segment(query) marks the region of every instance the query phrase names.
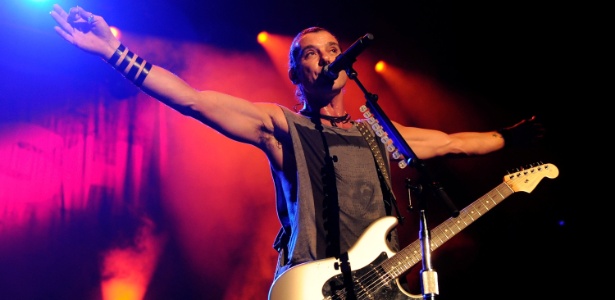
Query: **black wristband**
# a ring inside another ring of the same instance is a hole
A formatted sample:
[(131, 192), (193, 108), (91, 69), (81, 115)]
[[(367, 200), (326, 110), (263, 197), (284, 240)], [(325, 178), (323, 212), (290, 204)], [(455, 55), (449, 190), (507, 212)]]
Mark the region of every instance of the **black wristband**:
[(116, 66), (115, 65), (125, 50), (127, 48), (122, 44), (120, 44), (113, 54), (107, 61), (110, 64), (114, 66)]
[(134, 82), (134, 84), (138, 87), (140, 88), (152, 67), (152, 64), (148, 62), (145, 65), (145, 66), (141, 72), (138, 77)]
[(131, 62), (134, 55), (134, 53), (133, 52), (129, 50), (127, 54), (123, 60), (120, 64), (116, 69), (121, 72), (124, 73), (124, 72), (126, 68), (130, 63)]
[(139, 57), (137, 57), (130, 70), (126, 76), (129, 80), (133, 81), (137, 78), (135, 78), (138, 72), (141, 67), (141, 63), (144, 61), (143, 58)]

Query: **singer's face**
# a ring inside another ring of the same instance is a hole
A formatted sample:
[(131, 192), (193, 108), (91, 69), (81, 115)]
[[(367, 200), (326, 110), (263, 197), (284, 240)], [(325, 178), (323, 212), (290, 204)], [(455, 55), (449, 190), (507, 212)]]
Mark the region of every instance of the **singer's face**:
[(340, 93), (347, 81), (347, 75), (345, 71), (341, 71), (338, 78), (334, 81), (330, 80), (323, 74), (322, 76), (323, 67), (334, 61), (336, 57), (342, 53), (337, 39), (330, 33), (326, 31), (321, 31), (306, 34), (299, 41), (301, 51), (298, 56), (298, 74), (299, 80), (304, 87), (304, 91), (309, 94), (322, 96), (328, 94), (334, 95)]

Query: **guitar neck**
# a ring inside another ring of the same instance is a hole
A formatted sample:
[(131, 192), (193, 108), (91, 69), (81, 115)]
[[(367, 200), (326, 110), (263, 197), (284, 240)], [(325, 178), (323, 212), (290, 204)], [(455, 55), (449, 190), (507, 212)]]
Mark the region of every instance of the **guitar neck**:
[[(489, 192), (478, 199), (460, 211), (459, 215), (454, 218), (450, 218), (430, 231), (430, 246), (432, 251), (436, 249), (490, 210), (514, 192), (504, 181)], [(421, 246), (421, 240), (416, 240), (400, 251), (382, 264), (383, 269), (394, 278), (396, 278), (408, 270), (422, 259)]]

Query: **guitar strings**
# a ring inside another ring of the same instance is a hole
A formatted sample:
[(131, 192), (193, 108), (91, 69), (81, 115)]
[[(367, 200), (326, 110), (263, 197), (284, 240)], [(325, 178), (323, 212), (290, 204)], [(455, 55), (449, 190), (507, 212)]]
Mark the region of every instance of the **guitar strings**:
[[(420, 251), (419, 244), (412, 243), (386, 260), (382, 262), (352, 282), (358, 281), (363, 283), (364, 288), (361, 288), (355, 296), (357, 300), (370, 299), (374, 298), (374, 293), (388, 284), (396, 284), (391, 282), (398, 277), (390, 275), (397, 272), (401, 273), (398, 267), (403, 266), (402, 270), (406, 270), (415, 265), (421, 258), (414, 257), (409, 261), (409, 257), (403, 260), (408, 262), (400, 265), (394, 264), (387, 268), (384, 267), (386, 262), (395, 260), (394, 258), (400, 255), (406, 255)], [(343, 289), (336, 291), (336, 294), (327, 299), (337, 300), (338, 299), (347, 299), (348, 294), (345, 287)], [(408, 298), (416, 300), (423, 298), (420, 295), (412, 295)], [(438, 228), (433, 229), (437, 230)]]
[[(394, 279), (390, 276), (388, 272), (384, 271), (380, 264), (363, 275), (358, 280), (362, 282), (367, 282), (366, 288), (361, 288), (356, 296), (358, 300), (367, 299), (371, 299), (373, 298), (372, 294), (380, 288), (385, 286)], [(331, 299), (346, 299), (347, 292), (345, 287), (344, 289), (338, 290), (335, 295), (333, 295)], [(376, 271), (382, 268), (383, 272)], [(379, 275), (380, 272), (383, 275)]]

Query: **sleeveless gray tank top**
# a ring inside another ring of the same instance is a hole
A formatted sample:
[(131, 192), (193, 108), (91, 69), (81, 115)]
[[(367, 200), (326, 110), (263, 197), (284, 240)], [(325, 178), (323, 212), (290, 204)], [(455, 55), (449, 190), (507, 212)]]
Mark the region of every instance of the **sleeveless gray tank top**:
[[(323, 126), (318, 121), (296, 113), (280, 105), (288, 122), (293, 149), (285, 149), (283, 167), (283, 171), (279, 173), (272, 169), (272, 173), (276, 191), (276, 208), (282, 227), (273, 246), (281, 253), (275, 273), (276, 279), (284, 270), (301, 263), (335, 256), (348, 251), (371, 223), (387, 214), (383, 200), (383, 193), (373, 155), (365, 139), (355, 125), (348, 129)], [(397, 238), (395, 234), (393, 248), (397, 247)]]

